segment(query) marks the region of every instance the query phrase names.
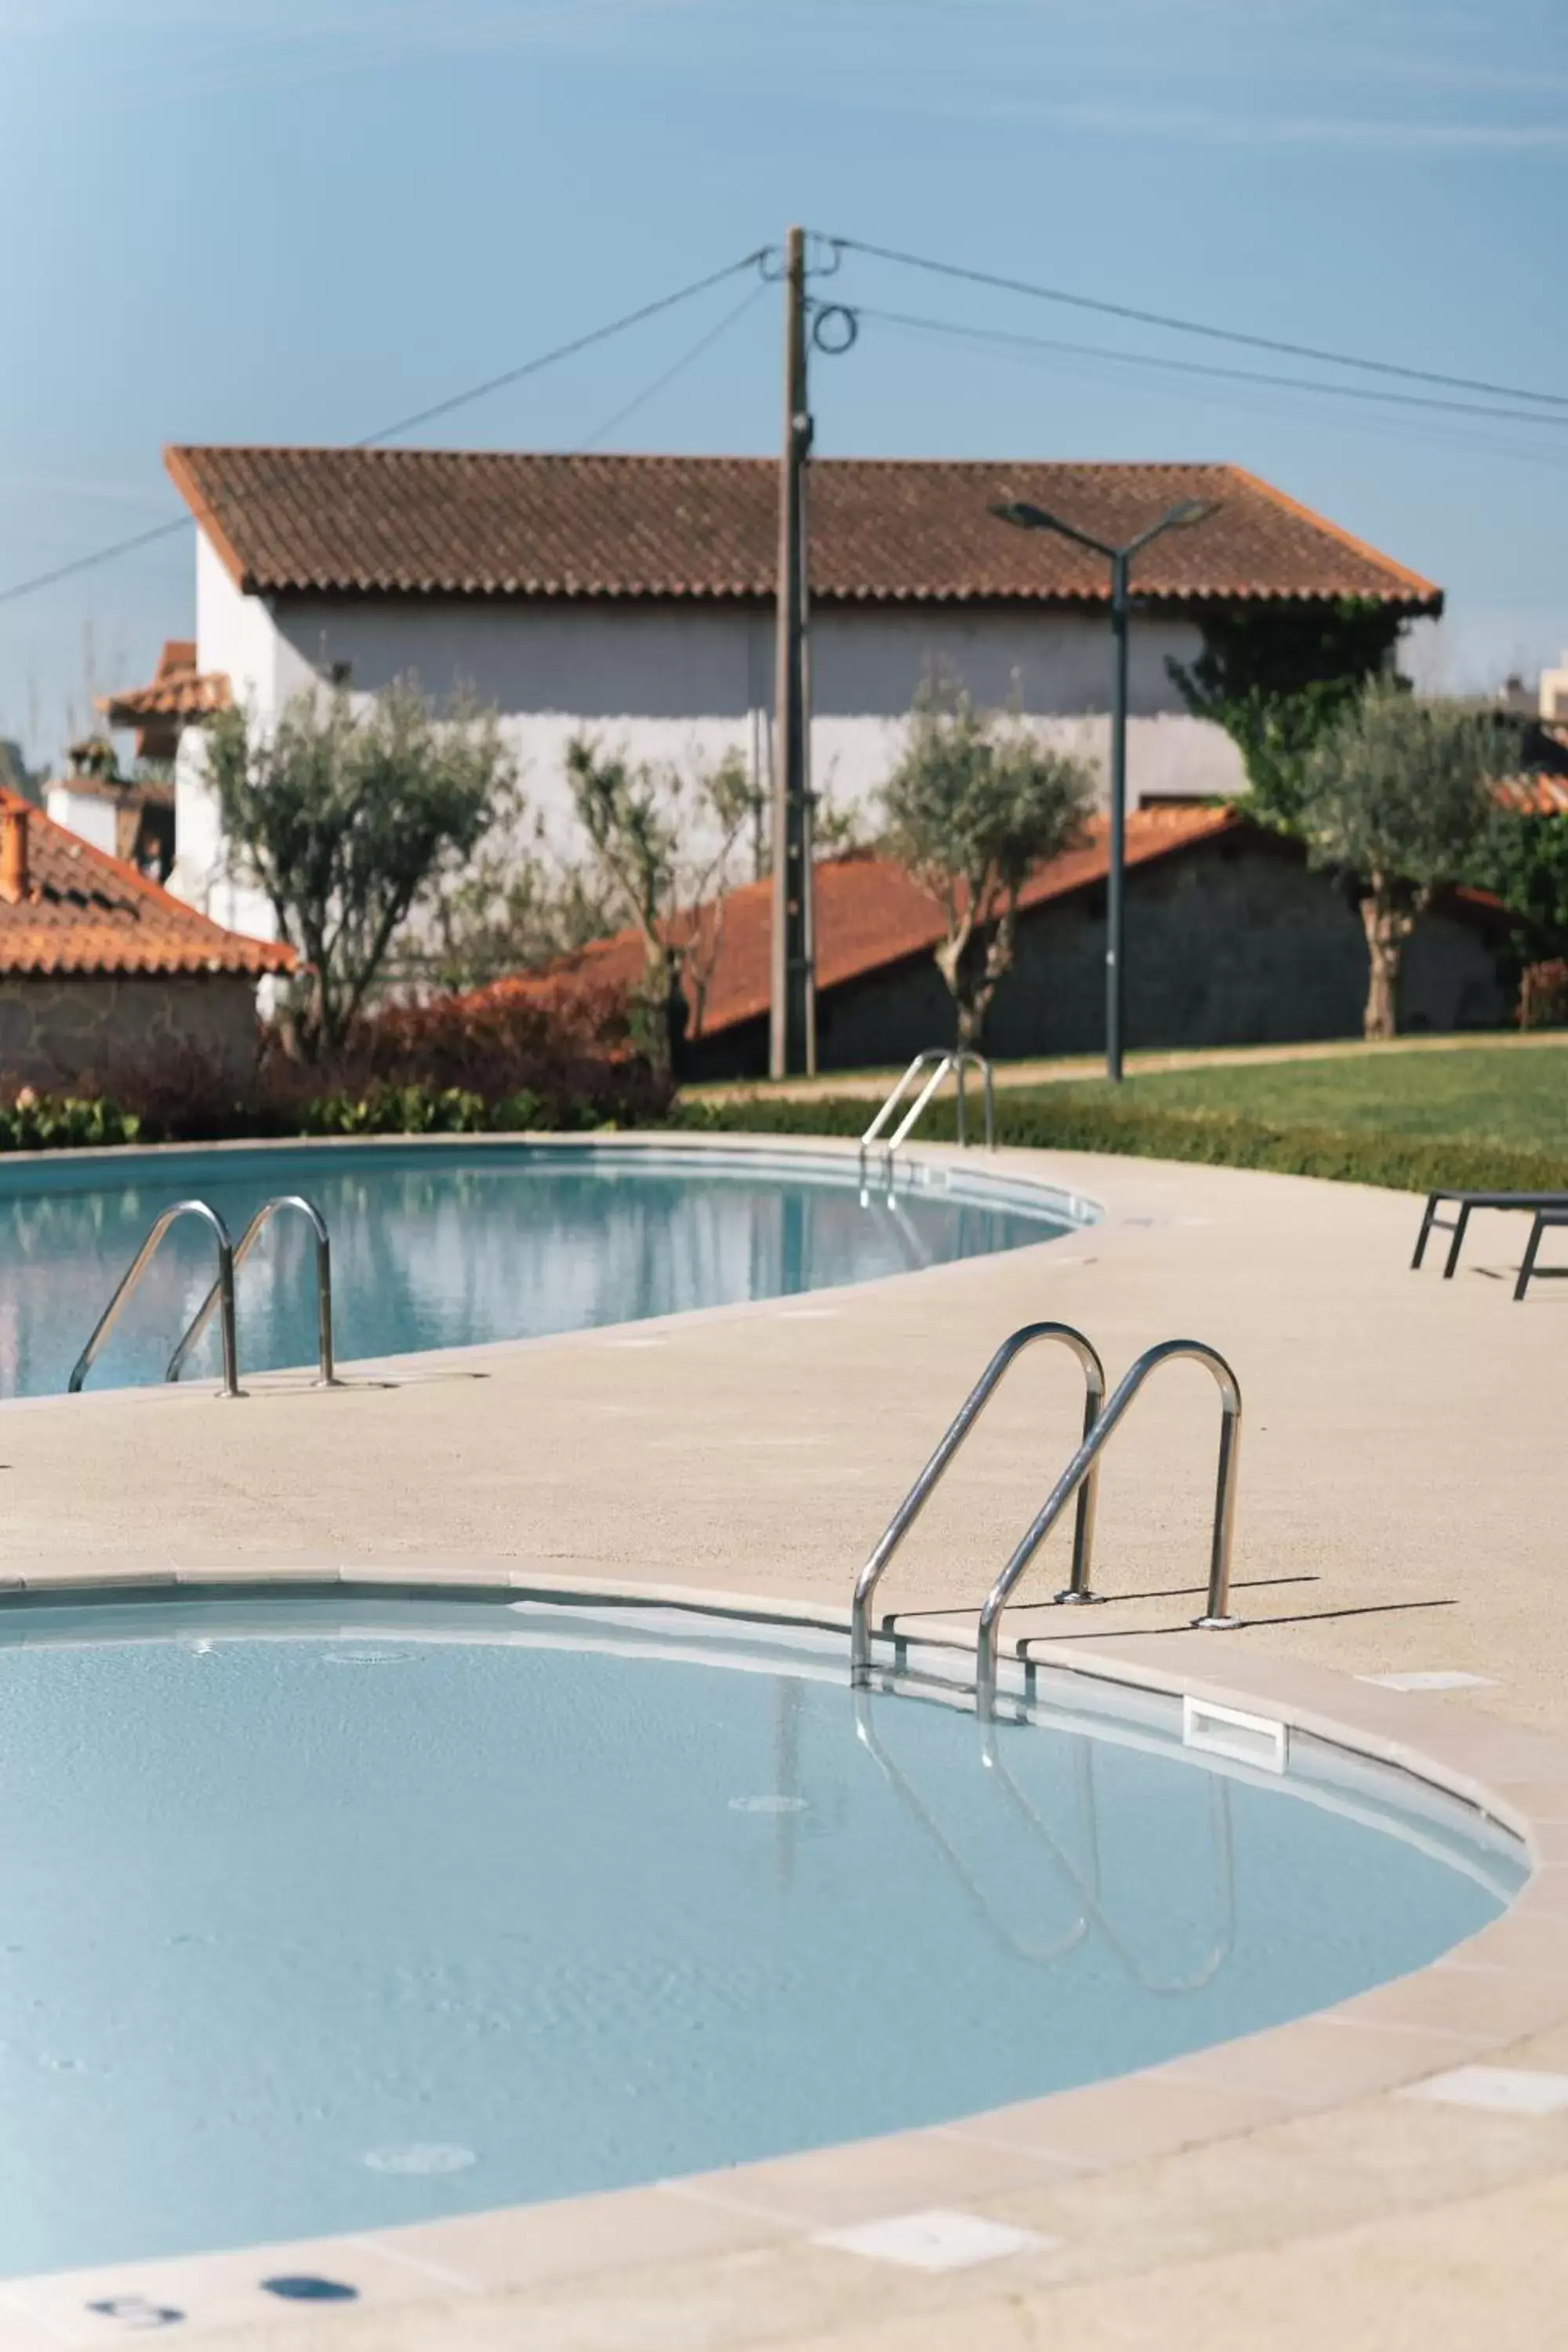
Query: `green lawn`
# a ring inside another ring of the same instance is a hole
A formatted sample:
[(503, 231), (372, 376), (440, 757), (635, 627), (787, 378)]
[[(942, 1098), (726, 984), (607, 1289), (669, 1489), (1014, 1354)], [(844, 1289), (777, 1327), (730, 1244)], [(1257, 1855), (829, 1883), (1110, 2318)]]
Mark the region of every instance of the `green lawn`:
[[(1481, 1045), (1441, 1051), (1351, 1053), (1342, 1058), (1230, 1066), (1129, 1076), (1121, 1097), (1130, 1108), (1215, 1114), (1300, 1126), (1455, 1140), (1517, 1149), (1568, 1152), (1568, 1046), (1522, 1048)], [(1019, 1090), (1031, 1099), (1105, 1103), (1113, 1092), (1105, 1083), (1068, 1082)]]
[[(1568, 1190), (1568, 1044), (1524, 1047), (1500, 1041), (1438, 1050), (1359, 1052), (1302, 1061), (1264, 1061), (1134, 1075), (1115, 1089), (1103, 1081), (1070, 1078), (997, 1088), (997, 1141), (1033, 1148), (1116, 1152), (1258, 1168), (1421, 1191), (1440, 1186)], [(865, 1098), (803, 1098), (738, 1092), (678, 1108), (678, 1124), (709, 1129), (858, 1135), (871, 1114)], [(919, 1134), (936, 1140), (954, 1134), (952, 1097), (931, 1106)]]

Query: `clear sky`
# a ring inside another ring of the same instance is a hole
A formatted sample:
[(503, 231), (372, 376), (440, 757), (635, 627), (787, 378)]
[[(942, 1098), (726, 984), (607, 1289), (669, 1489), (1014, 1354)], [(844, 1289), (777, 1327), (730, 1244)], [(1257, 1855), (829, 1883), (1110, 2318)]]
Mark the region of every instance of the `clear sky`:
[[(1555, 394), (1568, 404), (1568, 63), (1559, 0), (0, 0), (0, 273), (7, 358), (0, 382), (0, 589), (178, 511), (159, 454), (170, 439), (344, 442), (511, 365), (772, 238), (792, 221), (1129, 304)], [(848, 257), (829, 292), (875, 309), (1142, 355), (1140, 362), (963, 341), (868, 317), (852, 354), (816, 363), (814, 396), (823, 452), (1236, 459), (1445, 584), (1451, 615), (1422, 658), (1433, 681), (1459, 688), (1538, 667), (1568, 643), (1568, 405), (1521, 425), (1158, 371), (1147, 356), (1329, 378), (1333, 373)], [(431, 428), (447, 445), (770, 451), (778, 442), (778, 295), (738, 281)], [(192, 543), (186, 534), (0, 608), (0, 730), (53, 760), (97, 690), (145, 678), (161, 640), (194, 623)], [(620, 413), (726, 319), (712, 345), (623, 417)]]

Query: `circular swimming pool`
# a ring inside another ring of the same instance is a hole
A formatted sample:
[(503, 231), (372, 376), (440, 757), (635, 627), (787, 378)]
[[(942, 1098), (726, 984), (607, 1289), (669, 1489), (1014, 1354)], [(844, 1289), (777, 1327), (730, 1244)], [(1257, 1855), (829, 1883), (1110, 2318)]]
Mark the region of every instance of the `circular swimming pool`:
[(1455, 1801), (1329, 1746), (1298, 1738), (1282, 1776), (1186, 1747), (1178, 1702), (1044, 1675), (1028, 1717), (984, 1727), (948, 1692), (852, 1694), (838, 1633), (625, 1603), (561, 1605), (495, 1592), (438, 1598), (368, 1588), (359, 1596), (269, 1592), (11, 1602), (0, 1609), (0, 2276), (329, 2234), (629, 2184), (939, 2121), (1135, 2068), (1320, 2008), (1428, 1961), (1499, 1915), (1524, 1877), (1519, 1847)]
[[(57, 1392), (155, 1216), (174, 1202), (196, 1194), (218, 1211), (237, 1241), (253, 1212), (277, 1193), (304, 1193), (321, 1208), (331, 1234), (339, 1360), (524, 1338), (822, 1288), (1050, 1240), (1093, 1215), (1090, 1206), (1036, 1184), (926, 1165), (862, 1196), (852, 1158), (623, 1144), (397, 1143), (52, 1155), (0, 1166), (0, 1227), (5, 1231), (7, 1276), (0, 1334), (0, 1397)], [(214, 1278), (213, 1236), (191, 1219), (172, 1228), (90, 1374), (93, 1387), (156, 1381)], [(315, 1354), (312, 1244), (301, 1220), (276, 1222), (238, 1275), (241, 1369), (253, 1370), (309, 1362)], [(187, 1367), (187, 1379), (217, 1370), (216, 1318)]]

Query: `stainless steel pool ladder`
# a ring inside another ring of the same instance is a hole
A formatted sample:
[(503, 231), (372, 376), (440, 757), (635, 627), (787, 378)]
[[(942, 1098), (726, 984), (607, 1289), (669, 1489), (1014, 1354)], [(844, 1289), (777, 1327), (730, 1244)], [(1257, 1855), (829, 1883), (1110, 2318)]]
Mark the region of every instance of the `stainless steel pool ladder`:
[[(885, 1179), (891, 1189), (896, 1155), (948, 1075), (956, 1075), (956, 1127), (959, 1147), (967, 1148), (966, 1072), (972, 1067), (978, 1070), (982, 1079), (984, 1131), (986, 1150), (994, 1150), (994, 1092), (993, 1066), (986, 1057), (971, 1049), (929, 1049), (917, 1055), (899, 1079), (859, 1140), (859, 1165), (862, 1192), (866, 1188), (868, 1161), (874, 1146), (881, 1144)], [(891, 1136), (883, 1140), (883, 1129), (902, 1103), (910, 1085), (929, 1066), (931, 1072)]]
[(1145, 1381), (1166, 1361), (1188, 1359), (1203, 1363), (1215, 1381), (1221, 1398), (1221, 1428), (1205, 1610), (1194, 1625), (1209, 1631), (1233, 1628), (1237, 1621), (1227, 1612), (1242, 1407), (1239, 1383), (1226, 1360), (1205, 1342), (1177, 1339), (1159, 1343), (1138, 1357), (1106, 1403), (1101, 1360), (1084, 1336), (1063, 1324), (1026, 1325), (1003, 1343), (858, 1575), (852, 1603), (851, 1681), (864, 1686), (871, 1674), (870, 1599), (886, 1567), (1015, 1357), (1036, 1338), (1055, 1337), (1077, 1352), (1087, 1374), (1084, 1438), (989, 1592), (981, 1609), (976, 1646), (976, 1698), (982, 1717), (991, 1715), (995, 1702), (1001, 1616), (1024, 1573), (1070, 1501), (1079, 1501), (1069, 1585), (1054, 1596), (1058, 1604), (1083, 1604), (1096, 1599), (1089, 1583), (1100, 1456)]
[(215, 1290), (221, 1310), (222, 1383), (220, 1394), (228, 1399), (239, 1396), (235, 1312), (234, 1251), (229, 1232), (221, 1215), (205, 1201), (191, 1199), (173, 1204), (156, 1219), (89, 1337), (70, 1374), (67, 1391), (79, 1393), (87, 1374), (143, 1273), (167, 1232), (180, 1219), (192, 1214), (205, 1221), (216, 1237), (219, 1272)]
[(276, 1213), (287, 1207), (303, 1214), (313, 1229), (316, 1244), (319, 1363), (318, 1387), (340, 1385), (335, 1377), (331, 1315), (330, 1238), (321, 1213), (303, 1196), (290, 1195), (272, 1198), (254, 1215), (236, 1247), (222, 1215), (206, 1202), (194, 1199), (175, 1203), (158, 1216), (115, 1291), (71, 1371), (67, 1391), (77, 1393), (165, 1234), (182, 1216), (195, 1215), (208, 1224), (217, 1243), (218, 1276), (170, 1359), (164, 1380), (175, 1381), (216, 1310), (219, 1315), (222, 1370), (220, 1396), (239, 1398), (235, 1280), (236, 1271)]
[[(1067, 1348), (1078, 1359), (1086, 1381), (1083, 1427), (1085, 1443), (1097, 1423), (1107, 1391), (1103, 1364), (1092, 1343), (1076, 1328), (1053, 1320), (1023, 1326), (1003, 1341), (898, 1509), (858, 1576), (852, 1601), (851, 1679), (858, 1687), (868, 1683), (871, 1668), (870, 1606), (878, 1583), (990, 1399), (1019, 1355), (1037, 1341), (1052, 1340)], [(1086, 1598), (1092, 1549), (1098, 1477), (1093, 1471), (1079, 1482), (1079, 1504), (1074, 1542), (1071, 1594)]]
[[(340, 1385), (335, 1374), (331, 1297), (331, 1247), (328, 1228), (320, 1210), (303, 1195), (286, 1195), (270, 1198), (251, 1219), (232, 1254), (231, 1280), (276, 1214), (288, 1209), (304, 1217), (313, 1232), (315, 1245), (318, 1341), (318, 1388)], [(164, 1379), (178, 1381), (185, 1364), (207, 1328), (215, 1309), (221, 1309), (223, 1299), (223, 1272), (205, 1297), (169, 1360)]]

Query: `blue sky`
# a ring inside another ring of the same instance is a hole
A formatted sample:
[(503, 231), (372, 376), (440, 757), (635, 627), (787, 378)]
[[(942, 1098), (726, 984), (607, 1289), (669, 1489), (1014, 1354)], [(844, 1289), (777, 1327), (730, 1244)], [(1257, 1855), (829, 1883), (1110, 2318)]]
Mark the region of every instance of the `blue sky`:
[[(0, 269), (8, 362), (0, 383), (0, 588), (176, 512), (159, 455), (168, 439), (349, 440), (778, 236), (789, 220), (1163, 311), (1568, 396), (1563, 229), (1568, 215), (1568, 75), (1553, 0), (0, 0), (0, 204), (9, 229)], [(868, 319), (849, 357), (817, 362), (813, 393), (824, 452), (1235, 458), (1445, 583), (1451, 604), (1430, 674), (1450, 687), (1485, 684), (1568, 646), (1568, 413), (1525, 425), (1215, 381), (1063, 350), (1007, 352)], [(452, 445), (771, 450), (777, 441), (778, 297), (738, 281), (436, 428)], [(53, 758), (97, 688), (144, 677), (162, 638), (192, 624), (192, 557), (184, 536), (0, 608), (0, 729)], [(847, 257), (832, 292), (879, 310), (1167, 359), (1329, 373)], [(617, 424), (618, 414), (726, 319), (712, 346)]]

